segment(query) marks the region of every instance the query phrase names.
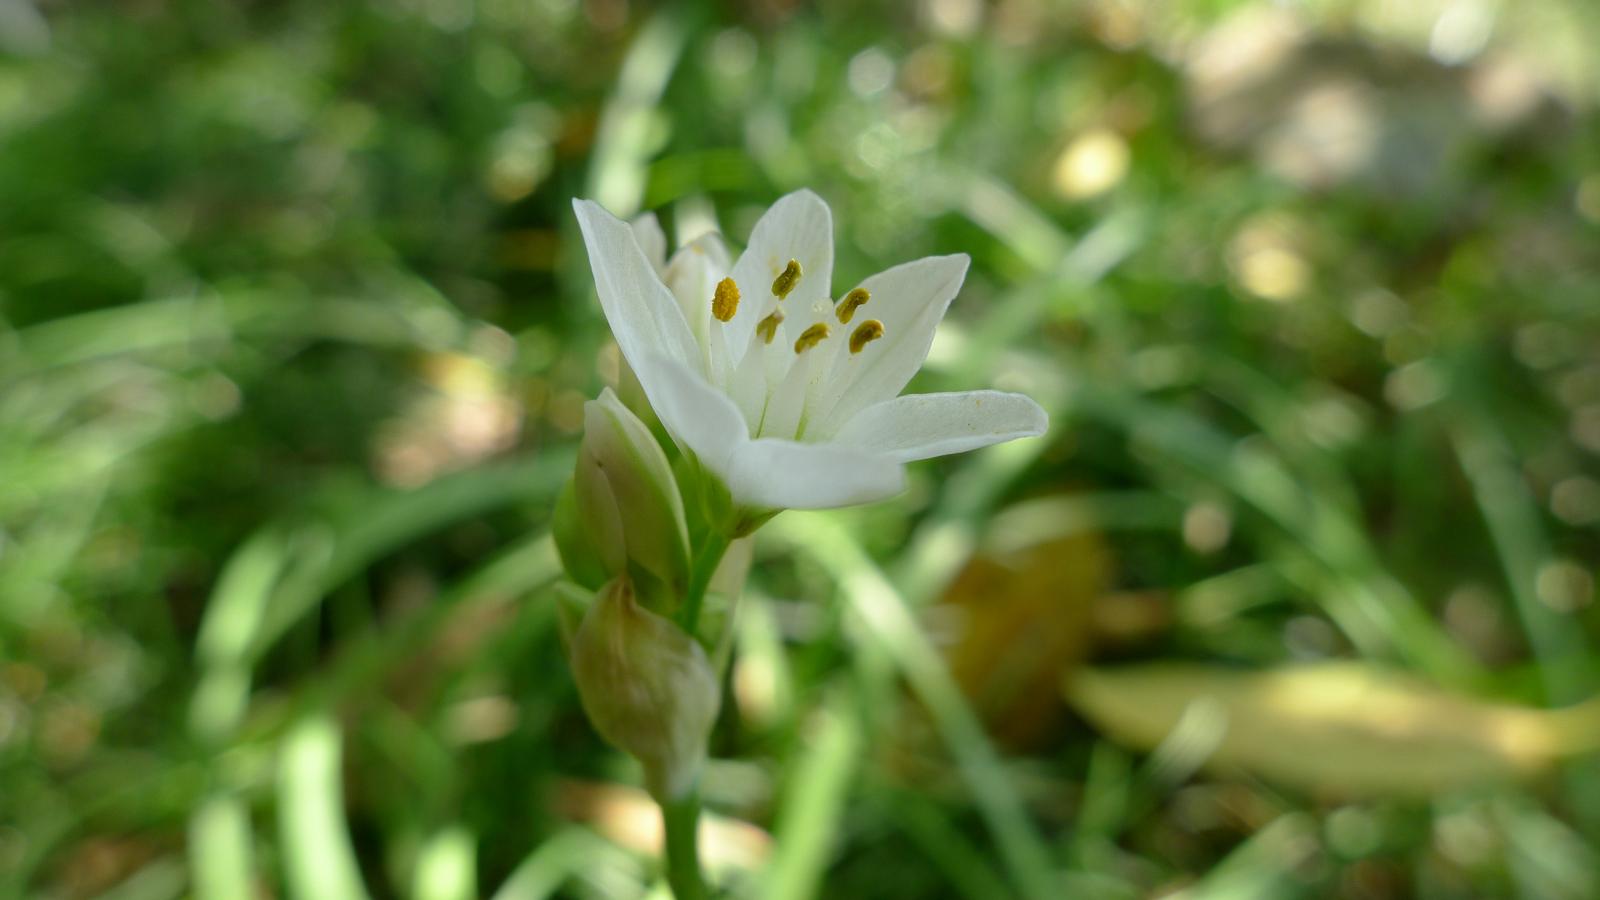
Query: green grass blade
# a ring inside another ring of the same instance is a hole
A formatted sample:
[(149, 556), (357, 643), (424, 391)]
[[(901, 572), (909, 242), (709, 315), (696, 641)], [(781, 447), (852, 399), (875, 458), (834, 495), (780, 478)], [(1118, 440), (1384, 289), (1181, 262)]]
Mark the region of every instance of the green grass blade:
[(252, 834), (248, 809), (241, 798), (220, 794), (207, 800), (191, 816), (189, 826), (189, 863), (195, 896), (201, 900), (251, 900), (255, 895), (253, 868)]
[(279, 838), (285, 868), (287, 893), (296, 900), (358, 900), (367, 896), (344, 815), (341, 770), (341, 737), (335, 720), (319, 715), (299, 721), (282, 743), (278, 780)]
[(765, 531), (788, 541), (815, 560), (837, 581), (853, 613), (861, 618), (880, 651), (892, 659), (933, 718), (936, 728), (955, 758), (972, 791), (973, 799), (994, 837), (1007, 868), (1019, 889), (1029, 897), (1043, 898), (1059, 896), (1057, 881), (1045, 846), (978, 719), (939, 654), (915, 620), (908, 604), (848, 532), (829, 516), (791, 514), (774, 520)]
[(775, 853), (763, 877), (763, 896), (777, 900), (802, 900), (816, 895), (843, 827), (846, 797), (857, 770), (863, 741), (862, 729), (841, 693), (833, 693), (809, 723), (811, 727), (799, 763), (787, 787), (786, 796), (775, 830)]

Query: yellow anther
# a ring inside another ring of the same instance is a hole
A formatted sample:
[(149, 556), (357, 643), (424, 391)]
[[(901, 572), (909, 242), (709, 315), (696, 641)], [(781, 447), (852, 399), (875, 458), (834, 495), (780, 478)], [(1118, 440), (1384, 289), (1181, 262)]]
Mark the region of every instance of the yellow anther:
[(818, 322), (808, 327), (795, 342), (794, 349), (797, 354), (801, 353), (819, 343), (830, 335), (830, 327), (825, 323)]
[(734, 280), (730, 277), (726, 277), (716, 285), (712, 303), (712, 311), (715, 318), (723, 322), (728, 322), (733, 318), (737, 310), (740, 299), (740, 291)]
[(777, 276), (772, 285), (772, 293), (780, 300), (785, 299), (798, 283), (802, 275), (802, 268), (797, 259), (790, 259), (784, 270)]
[(842, 325), (850, 322), (856, 310), (870, 300), (870, 294), (867, 290), (858, 287), (851, 290), (840, 300), (836, 308), (836, 313), (838, 320)]
[(756, 331), (765, 344), (771, 344), (775, 338), (778, 326), (784, 319), (784, 315), (780, 308), (775, 310), (757, 323)]
[(885, 330), (883, 323), (875, 319), (869, 319), (860, 324), (852, 333), (849, 343), (849, 349), (852, 354), (859, 353), (869, 343), (884, 336)]

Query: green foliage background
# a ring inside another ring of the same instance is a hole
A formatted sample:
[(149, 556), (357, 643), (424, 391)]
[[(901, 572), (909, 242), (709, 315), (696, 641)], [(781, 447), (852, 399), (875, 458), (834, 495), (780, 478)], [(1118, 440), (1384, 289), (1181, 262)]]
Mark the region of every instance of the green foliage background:
[[(1595, 694), (1595, 565), (1600, 556), (1600, 23), (1587, 2), (1000, 2), (645, 5), (618, 0), (385, 0), (373, 3), (0, 0), (0, 892), (27, 897), (641, 897), (658, 888), (635, 771), (586, 726), (566, 671), (548, 587), (559, 571), (546, 535), (550, 505), (570, 467), (582, 405), (616, 368), (568, 204), (592, 195), (623, 215), (654, 208), (681, 233), (717, 223), (738, 242), (774, 197), (808, 185), (833, 204), (839, 247), (835, 287), (920, 254), (970, 252), (974, 268), (916, 390), (997, 385), (1035, 395), (1054, 415), (1048, 438), (916, 466), (907, 496), (866, 510), (781, 516), (762, 532), (706, 798), (722, 829), (707, 845), (721, 884), (735, 896), (1589, 897), (1600, 893), (1600, 781), (1591, 708), (1546, 715)], [(1332, 660), (1396, 682), (1413, 707), (1362, 704), (1306, 726), (1290, 720), (1343, 690), (1335, 674), (1276, 697), (1225, 679)], [(1146, 685), (1076, 676), (1176, 659), (1199, 674)], [(1451, 775), (1395, 785), (1401, 764)], [(1118, 719), (1117, 710), (1156, 715), (1153, 734)]]

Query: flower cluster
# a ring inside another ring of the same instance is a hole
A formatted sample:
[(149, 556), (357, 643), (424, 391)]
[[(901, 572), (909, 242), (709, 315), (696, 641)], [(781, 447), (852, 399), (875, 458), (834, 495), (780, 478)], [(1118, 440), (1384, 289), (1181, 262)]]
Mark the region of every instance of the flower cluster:
[[(931, 257), (890, 268), (832, 298), (832, 213), (815, 193), (800, 190), (782, 198), (760, 219), (736, 261), (717, 233), (704, 234), (667, 256), (667, 239), (653, 214), (624, 223), (590, 200), (574, 201), (602, 308), (642, 397), (633, 410), (609, 390), (586, 408), (584, 437), (574, 478), (558, 512), (558, 540), (579, 600), (569, 629), (574, 673), (587, 712), (602, 735), (643, 762), (651, 789), (667, 801), (692, 788), (719, 702), (714, 666), (705, 649), (725, 647), (724, 634), (705, 634), (700, 615), (710, 594), (729, 610), (739, 587), (723, 552), (780, 510), (839, 507), (881, 500), (903, 489), (905, 463), (1044, 433), (1044, 410), (1024, 395), (987, 390), (900, 395), (926, 358), (934, 331), (966, 277), (966, 255)], [(646, 421), (658, 421), (670, 440), (661, 444)]]

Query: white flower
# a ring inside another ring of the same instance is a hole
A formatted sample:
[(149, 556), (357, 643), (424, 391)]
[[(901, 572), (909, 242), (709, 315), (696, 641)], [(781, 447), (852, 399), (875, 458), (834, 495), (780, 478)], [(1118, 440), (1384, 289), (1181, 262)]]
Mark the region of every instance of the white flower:
[(717, 234), (701, 236), (665, 260), (666, 240), (652, 215), (629, 226), (592, 201), (574, 200), (601, 303), (623, 355), (640, 380), (652, 407), (674, 439), (726, 485), (736, 506), (750, 510), (838, 507), (882, 499), (903, 488), (903, 463), (1044, 433), (1048, 417), (1033, 400), (1018, 394), (984, 391), (897, 396), (924, 362), (936, 328), (963, 280), (970, 260), (964, 254), (925, 258), (875, 274), (834, 302), (831, 298), (832, 226), (830, 210), (817, 194), (804, 190), (781, 197), (756, 224), (747, 249), (734, 263)]

